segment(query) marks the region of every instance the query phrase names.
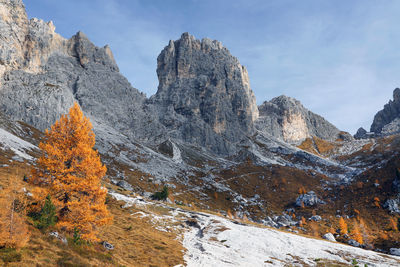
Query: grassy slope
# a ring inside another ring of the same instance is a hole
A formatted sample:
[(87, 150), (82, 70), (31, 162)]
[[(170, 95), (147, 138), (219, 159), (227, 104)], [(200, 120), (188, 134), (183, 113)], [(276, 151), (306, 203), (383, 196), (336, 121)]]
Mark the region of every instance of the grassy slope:
[[(31, 226), (30, 225), (31, 237), (27, 246), (20, 251), (22, 257), (22, 261), (8, 264), (11, 266), (172, 266), (183, 263), (184, 248), (177, 238), (177, 233), (160, 231), (155, 229), (152, 223), (146, 218), (142, 218), (130, 215), (143, 210), (133, 207), (126, 209), (120, 207), (124, 204), (111, 199), (107, 205), (114, 217), (113, 224), (103, 228), (99, 234), (100, 239), (107, 241), (115, 246), (114, 251), (107, 251), (99, 244), (94, 244), (90, 246), (83, 246), (79, 247), (71, 245), (66, 245)], [(9, 179), (14, 179), (18, 176), (21, 180), (24, 173), (29, 173), (30, 166), (23, 163), (16, 162), (7, 167), (0, 168), (0, 185), (4, 184)], [(0, 164), (8, 161), (6, 154), (0, 154)], [(4, 254), (0, 249), (0, 257)], [(152, 211), (153, 214), (162, 211)]]
[[(329, 180), (324, 176), (281, 166), (263, 167), (254, 165), (250, 162), (243, 163), (235, 168), (216, 173), (217, 180), (224, 181), (234, 190), (239, 192), (245, 197), (249, 198), (258, 193), (264, 201), (265, 210), (253, 205), (247, 209), (257, 218), (261, 218), (272, 212), (279, 213), (286, 208), (291, 206), (298, 195), (298, 189), (303, 186), (307, 191), (314, 190), (319, 195), (328, 200), (328, 204), (315, 208), (297, 208), (294, 215), (298, 220), (303, 216), (307, 218), (314, 214), (321, 215), (325, 220), (317, 225), (309, 223), (305, 225), (306, 233), (321, 236), (331, 228), (338, 229), (338, 220), (335, 216), (338, 209), (341, 215), (357, 215), (354, 210), (358, 210), (361, 218), (365, 221), (368, 227), (368, 239), (372, 246), (386, 249), (400, 245), (396, 242), (400, 239), (400, 233), (389, 228), (389, 218), (399, 216), (392, 216), (385, 210), (375, 207), (373, 203), (373, 198), (378, 196), (382, 203), (385, 199), (394, 195), (391, 185), (394, 178), (395, 169), (400, 167), (400, 163), (397, 158), (388, 162), (383, 168), (370, 170), (359, 176), (355, 182), (349, 186), (335, 188), (329, 192), (323, 190), (320, 180)], [(121, 209), (118, 203), (111, 202), (109, 206), (115, 217), (114, 224), (105, 228), (101, 233), (101, 237), (117, 247), (112, 253), (112, 262), (109, 262), (110, 256), (99, 246), (93, 246), (87, 250), (65, 247), (42, 234), (38, 230), (32, 229), (32, 242), (23, 252), (23, 260), (25, 264), (31, 263), (45, 266), (55, 264), (58, 260), (63, 259), (68, 263), (68, 258), (74, 258), (82, 262), (83, 266), (90, 266), (94, 261), (102, 265), (151, 266), (171, 265), (183, 262), (183, 247), (176, 239), (178, 233), (168, 233), (154, 230), (152, 223), (147, 219), (137, 218), (129, 214), (140, 211), (134, 208), (127, 210)], [(175, 199), (221, 213), (231, 210), (233, 214), (236, 206), (232, 201), (231, 196), (226, 193), (216, 193), (211, 190), (202, 190), (208, 197), (189, 190), (176, 182)], [(389, 158), (392, 153), (400, 149), (400, 137), (391, 137), (379, 140), (373, 152), (370, 145), (366, 145), (364, 149), (350, 156), (338, 158), (344, 161), (359, 158), (372, 163), (377, 162), (373, 158), (374, 153), (381, 155), (381, 159)], [(30, 167), (23, 163), (11, 163), (7, 160), (14, 154), (10, 152), (1, 152), (0, 157), (0, 165), (9, 163), (9, 167), (0, 167), (0, 186), (4, 179), (14, 176), (20, 177), (29, 172)], [(117, 168), (124, 170), (129, 181), (138, 189), (153, 192), (160, 189), (151, 181), (151, 177), (145, 174), (129, 170), (127, 166), (121, 166)], [(330, 155), (340, 142), (329, 143), (314, 138), (305, 141), (302, 148), (323, 156)], [(192, 187), (201, 186), (202, 181), (192, 176), (189, 181)], [(36, 133), (34, 129), (29, 129), (33, 132), (32, 139), (40, 139), (40, 133)], [(374, 187), (375, 180), (379, 180), (380, 186)], [(205, 176), (202, 172), (198, 176)]]

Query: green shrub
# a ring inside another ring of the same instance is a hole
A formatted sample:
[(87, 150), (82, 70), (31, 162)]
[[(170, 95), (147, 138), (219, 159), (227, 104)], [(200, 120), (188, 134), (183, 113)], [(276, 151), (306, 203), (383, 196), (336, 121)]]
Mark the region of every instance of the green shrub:
[(75, 228), (74, 230), (73, 239), (73, 243), (76, 245), (80, 245), (82, 242), (79, 231), (79, 229)]
[(154, 200), (165, 200), (167, 199), (169, 195), (169, 191), (167, 186), (164, 186), (162, 191), (158, 192), (156, 192), (150, 197)]
[(356, 259), (354, 259), (352, 260), (352, 264), (354, 267), (358, 267), (358, 263)]
[(46, 198), (45, 204), (44, 205), (37, 217), (36, 227), (39, 229), (43, 229), (44, 230), (48, 228), (49, 227), (54, 226), (57, 220), (56, 213), (56, 208), (52, 202), (49, 194)]

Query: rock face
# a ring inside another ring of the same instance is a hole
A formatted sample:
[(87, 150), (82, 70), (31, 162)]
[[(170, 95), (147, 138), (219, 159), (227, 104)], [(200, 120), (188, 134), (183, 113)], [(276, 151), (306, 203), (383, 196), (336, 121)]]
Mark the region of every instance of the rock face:
[(328, 241), (336, 242), (336, 240), (332, 233), (328, 233), (324, 235), (323, 234), (323, 239), (330, 240)]
[(162, 125), (158, 124), (152, 112), (148, 112), (149, 108), (144, 105), (146, 99), (144, 95), (134, 88), (130, 84), (119, 72), (111, 51), (108, 46), (100, 48), (93, 45), (83, 33), (79, 32), (69, 40), (65, 39), (55, 33), (55, 28), (51, 21), (47, 23), (41, 20), (35, 19), (28, 20), (23, 3), (17, 0), (1, 0), (0, 5), (0, 67), (0, 110), (15, 120), (22, 120), (42, 130), (48, 127), (71, 107), (74, 101), (78, 101), (85, 113), (94, 121), (105, 122), (122, 131), (128, 131), (131, 136), (147, 138), (150, 132), (162, 132)]
[(368, 138), (367, 133), (367, 132), (364, 128), (360, 127), (357, 131), (355, 135), (354, 136), (355, 139), (363, 139)]
[(106, 128), (110, 127), (123, 134), (133, 141), (156, 146), (171, 139), (171, 146), (160, 146), (161, 151), (175, 151), (166, 153), (177, 162), (181, 162), (179, 149), (175, 144), (183, 143), (207, 149), (221, 155), (231, 155), (237, 152), (238, 143), (244, 144), (258, 130), (290, 142), (297, 142), (309, 136), (316, 136), (323, 139), (334, 140), (339, 136), (339, 130), (319, 116), (305, 109), (297, 100), (282, 96), (264, 103), (258, 109), (245, 67), (219, 42), (208, 39), (198, 40), (185, 32), (179, 40), (169, 42), (157, 59), (157, 70), (159, 85), (157, 93), (149, 99), (135, 88), (120, 73), (109, 46), (97, 47), (81, 32), (67, 40), (56, 33), (53, 23), (35, 19), (28, 20), (23, 3), (19, 0), (0, 0), (0, 112), (14, 120), (21, 120), (42, 130), (49, 127), (77, 101), (93, 123), (95, 132), (102, 134)]
[(400, 248), (390, 248), (390, 251), (389, 251), (391, 255), (400, 256)]
[(250, 88), (247, 71), (229, 52), (220, 42), (207, 39), (200, 41), (185, 32), (178, 41), (170, 41), (158, 58), (157, 72), (159, 79), (158, 92), (149, 100), (128, 82), (120, 73), (109, 47), (96, 47), (81, 31), (69, 39), (65, 39), (56, 33), (53, 23), (35, 19), (28, 20), (23, 3), (18, 0), (0, 0), (0, 90), (0, 111), (14, 119), (24, 121), (42, 130), (48, 127), (71, 107), (74, 101), (78, 101), (84, 112), (95, 124), (95, 129), (103, 124), (107, 124), (139, 141), (157, 143), (173, 138), (198, 146), (204, 147), (221, 154), (228, 154), (235, 150), (235, 144), (254, 132), (254, 122), (258, 116), (258, 110), (253, 92)]
[(270, 101), (266, 101), (261, 105), (259, 107), (259, 117), (256, 123), (256, 128), (260, 131), (271, 135), (290, 143), (298, 143), (307, 138), (313, 136), (315, 136), (325, 140), (335, 140), (340, 137), (340, 131), (333, 125), (320, 116), (308, 110), (296, 99), (282, 95), (278, 97), (274, 98)]
[(400, 89), (396, 88), (393, 93), (393, 100), (391, 100), (384, 106), (383, 110), (379, 111), (375, 116), (373, 122), (371, 126), (371, 132), (386, 134), (388, 134), (400, 132)]
[(323, 200), (319, 199), (315, 192), (313, 191), (309, 191), (309, 192), (305, 194), (301, 194), (296, 200), (295, 205), (299, 207), (304, 206), (302, 205), (309, 207), (321, 204), (325, 204), (325, 202)]
[(169, 131), (171, 136), (189, 143), (208, 147), (212, 150), (221, 153), (227, 153), (233, 150), (235, 142), (242, 140), (244, 136), (252, 134), (254, 130), (253, 124), (259, 115), (254, 95), (250, 87), (247, 71), (229, 52), (220, 42), (208, 39), (198, 40), (185, 32), (179, 40), (170, 42), (161, 53), (157, 60), (157, 72), (159, 80), (158, 92), (149, 100), (159, 109), (160, 121)]
[(348, 242), (349, 245), (356, 247), (361, 247), (360, 243), (352, 239), (351, 238)]
[(386, 200), (384, 204), (383, 203), (383, 208), (387, 209), (390, 213), (396, 213), (400, 214), (400, 208), (399, 210), (400, 203), (400, 199), (398, 198), (393, 198), (395, 199), (390, 199)]

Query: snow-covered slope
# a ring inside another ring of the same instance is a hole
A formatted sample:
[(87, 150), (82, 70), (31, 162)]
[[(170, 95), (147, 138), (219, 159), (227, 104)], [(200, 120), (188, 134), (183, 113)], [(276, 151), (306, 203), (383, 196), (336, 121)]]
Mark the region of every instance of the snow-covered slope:
[(251, 225), (238, 223), (222, 217), (201, 213), (197, 213), (195, 217), (200, 228), (194, 228), (185, 233), (183, 244), (188, 250), (185, 256), (185, 260), (189, 266), (287, 266), (287, 264), (291, 264), (295, 266), (315, 266), (319, 262), (336, 262), (340, 263), (351, 264), (354, 259), (362, 265), (366, 264), (369, 266), (400, 266), (400, 258), (393, 257), (375, 252), (353, 247), (338, 243), (315, 239), (268, 228), (262, 228)]
[(206, 213), (186, 210), (181, 208), (171, 207), (159, 202), (152, 202), (140, 197), (130, 197), (111, 191), (112, 196), (118, 200), (126, 202), (125, 208), (134, 205), (151, 205), (162, 206), (170, 210), (168, 215), (162, 216), (149, 214), (140, 214), (140, 216), (153, 216), (155, 225), (161, 229), (165, 226), (165, 231), (171, 231), (170, 225), (164, 221), (171, 221), (180, 227), (184, 227), (182, 239), (183, 245), (187, 250), (184, 258), (187, 266), (268, 266), (315, 266), (319, 263), (339, 263), (351, 265), (355, 259), (362, 266), (400, 266), (400, 257), (391, 256), (342, 244), (303, 236), (240, 222), (223, 217)]
[(4, 149), (9, 149), (13, 151), (18, 157), (29, 160), (33, 160), (33, 157), (28, 154), (27, 155), (27, 151), (31, 151), (38, 148), (30, 143), (27, 142), (16, 136), (5, 130), (0, 128), (0, 147)]

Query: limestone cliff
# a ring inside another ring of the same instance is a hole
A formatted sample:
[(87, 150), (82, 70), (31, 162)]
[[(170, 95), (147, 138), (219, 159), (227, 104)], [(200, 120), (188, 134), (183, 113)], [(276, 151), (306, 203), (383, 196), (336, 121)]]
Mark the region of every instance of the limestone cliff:
[(371, 132), (378, 134), (388, 134), (400, 132), (400, 89), (396, 88), (393, 92), (393, 100), (389, 100), (389, 101), (384, 107), (384, 108), (375, 115), (373, 122), (371, 126)]
[(159, 109), (160, 120), (167, 128), (172, 136), (187, 142), (207, 147), (217, 152), (226, 153), (234, 149), (234, 143), (253, 133), (253, 124), (259, 115), (254, 95), (250, 87), (248, 75), (244, 66), (224, 48), (220, 42), (208, 39), (198, 40), (185, 32), (179, 40), (172, 41), (166, 46), (157, 59), (157, 72), (159, 80), (158, 92), (151, 98), (151, 102)]
[(132, 86), (120, 73), (109, 46), (96, 47), (81, 31), (67, 40), (56, 33), (53, 23), (35, 19), (28, 20), (22, 0), (0, 0), (0, 111), (12, 119), (26, 122), (42, 130), (48, 127), (71, 107), (74, 101), (78, 101), (86, 115), (95, 122), (96, 128), (104, 124), (136, 141), (154, 146), (171, 139), (208, 150), (221, 155), (230, 155), (237, 152), (237, 144), (251, 137), (258, 130), (290, 142), (297, 142), (309, 136), (317, 136), (327, 140), (335, 139), (340, 131), (321, 117), (308, 111), (296, 100), (285, 97), (278, 97), (257, 107), (253, 91), (251, 90), (247, 70), (220, 42), (208, 39), (198, 40), (186, 32), (177, 41), (170, 41), (157, 58), (157, 72), (159, 84), (157, 93), (149, 99)]
[[(278, 97), (274, 98), (270, 101), (266, 101), (261, 105), (259, 107), (259, 118), (256, 122), (256, 128), (263, 133), (269, 134), (290, 143), (298, 143), (307, 138), (313, 136), (315, 136), (325, 140), (336, 140), (340, 135), (344, 135), (333, 125), (320, 116), (308, 110), (296, 99), (282, 95)], [(348, 135), (345, 136), (350, 138)]]
[(94, 120), (109, 124), (121, 131), (127, 132), (132, 137), (146, 137), (149, 133), (161, 128), (151, 112), (147, 112), (144, 104), (146, 97), (131, 85), (120, 73), (109, 46), (98, 48), (80, 31), (70, 39), (65, 39), (56, 33), (53, 23), (35, 19), (28, 20), (22, 0), (0, 0), (0, 110), (15, 120), (22, 120), (42, 130), (50, 126), (61, 114), (66, 113), (74, 101), (78, 101), (86, 114)]

